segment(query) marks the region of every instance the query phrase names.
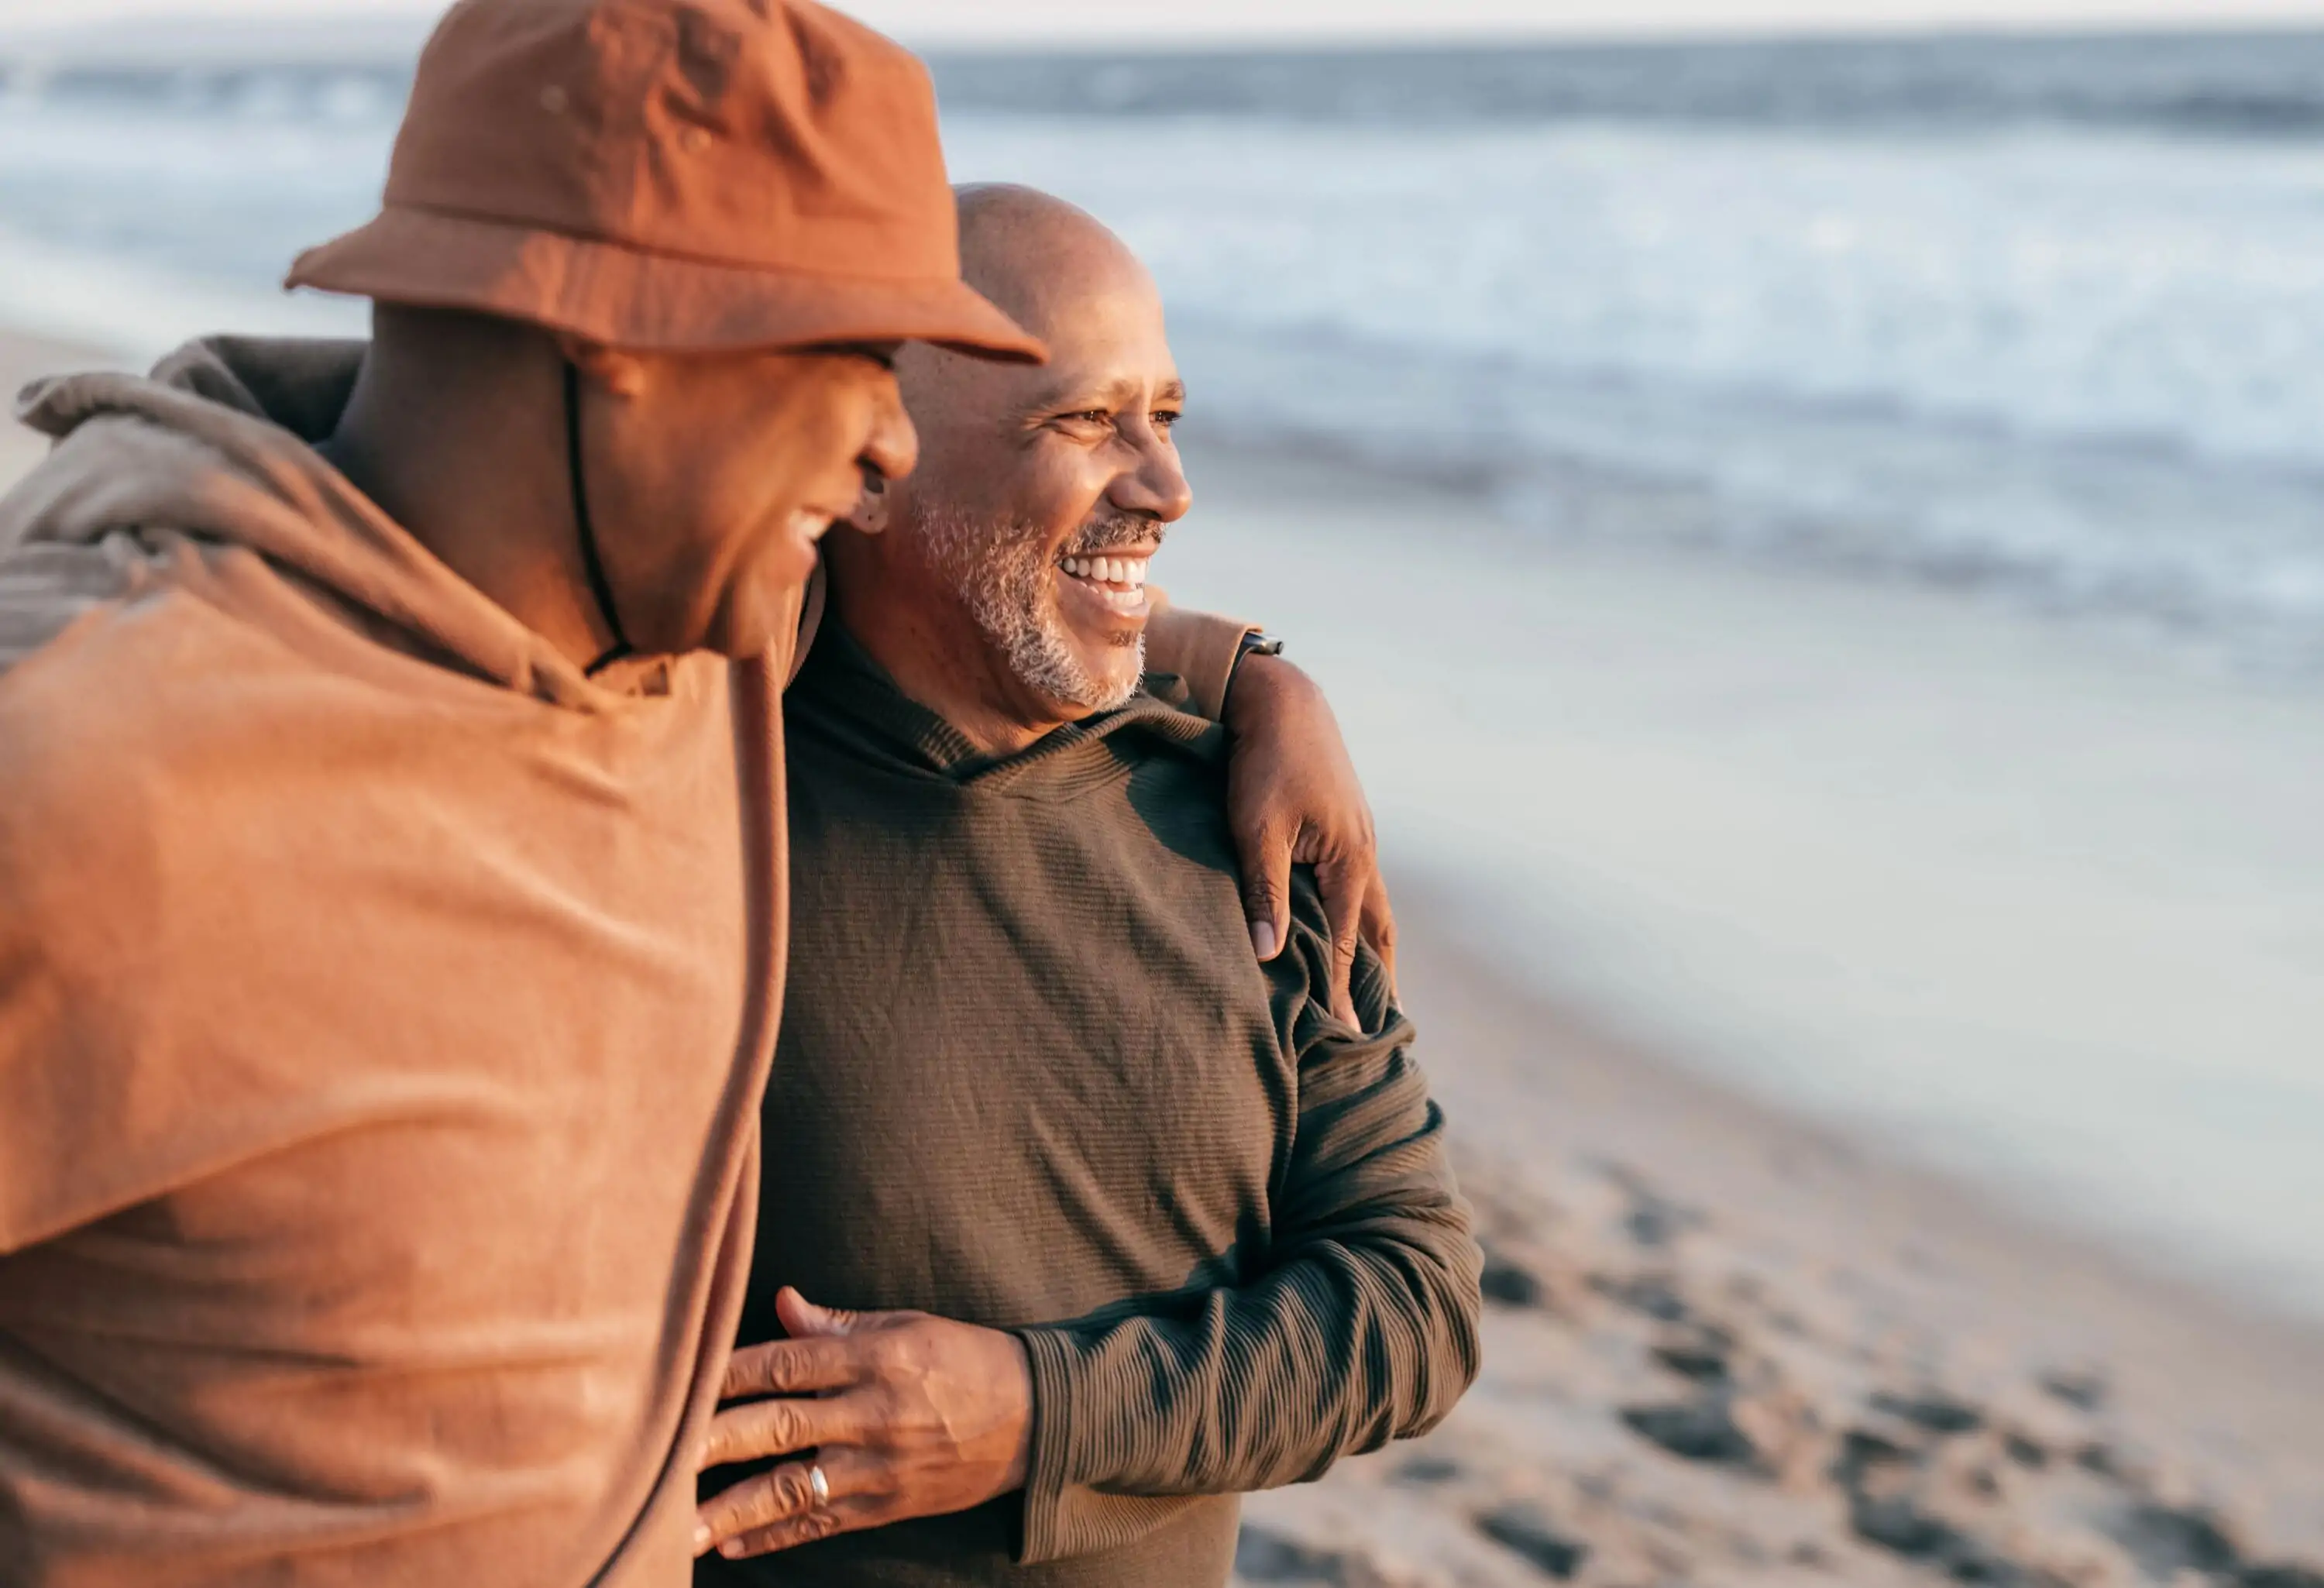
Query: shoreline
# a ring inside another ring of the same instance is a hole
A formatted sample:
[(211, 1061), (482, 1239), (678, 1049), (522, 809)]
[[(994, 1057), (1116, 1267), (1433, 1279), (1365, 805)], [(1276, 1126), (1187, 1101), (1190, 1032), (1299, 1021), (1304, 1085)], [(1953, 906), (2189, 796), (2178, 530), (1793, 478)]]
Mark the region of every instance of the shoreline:
[(1419, 1442), (1343, 1463), (1320, 1483), (1247, 1500), (1243, 1579), (1402, 1585), (1646, 1583), (1911, 1584), (1950, 1579), (2053, 1587), (2324, 1586), (2324, 1331), (2138, 1269), (2092, 1243), (2031, 1223), (2005, 1202), (1702, 1077), (1597, 1028), (1462, 944), (1461, 889), (1406, 872), (1397, 878), (1403, 985), (1434, 1090), (1447, 1110), (1489, 1253), (1485, 1375), (1445, 1426)]
[[(1462, 883), (1464, 943), (1512, 967), (1537, 994), (1725, 1086), (2011, 1199), (2025, 1216), (2269, 1308), (2324, 1322), (2324, 1233), (2304, 1210), (2324, 1205), (2324, 1077), (2307, 1057), (2324, 1021), (2324, 839), (2299, 792), (2324, 785), (2324, 691), (2232, 676), (2106, 626), (2043, 618), (1965, 595), (1515, 529), (1496, 512), (1494, 480), (1425, 481), (1307, 456), (1262, 453), (1188, 438), (1197, 507), (1165, 549), (1155, 576), (1176, 600), (1262, 620), (1327, 684), (1368, 785), (1391, 863)], [(1604, 515), (1652, 511), (1619, 496), (1591, 504)]]
[[(1823, 1069), (1874, 1057), (1854, 1045), (1989, 984), (1868, 976), (1850, 955), (1800, 960), (1807, 984), (1861, 1007), (1795, 1053), (1748, 954), (1766, 935), (1895, 931), (1887, 899), (1823, 872), (1960, 838), (1946, 805), (1895, 790), (1905, 740), (1970, 724), (1952, 781), (2000, 805), (2050, 798), (2011, 757), (2037, 727), (2133, 755), (2225, 710), (2224, 755), (2264, 757), (2271, 726), (2314, 727), (2317, 702), (2219, 680), (2123, 636), (1909, 591), (1590, 544), (1532, 543), (1497, 520), (1493, 481), (1416, 478), (1189, 439), (1198, 506), (1157, 570), (1175, 598), (1265, 619), (1327, 683), (1372, 790), (1403, 927), (1403, 983), (1491, 1254), (1484, 1379), (1445, 1426), (1418, 1444), (1346, 1463), (1318, 1485), (1251, 1499), (1243, 1580), (1394, 1583), (1922, 1583), (1953, 1579), (2050, 1588), (2324, 1588), (2324, 1326), (2306, 1282), (2205, 1248), (2201, 1223), (2153, 1219), (2135, 1197), (2107, 1202), (2037, 1109), (2006, 1153), (1968, 1132), (1980, 1094), (1945, 1094), (1901, 1065), (1860, 1072), (1855, 1093)], [(2116, 908), (2116, 833), (2143, 834), (2153, 809), (2129, 802), (2055, 826), (1970, 828), (2007, 860)], [(2101, 933), (2073, 955), (2037, 956), (2031, 1000), (2078, 1018), (2123, 942)], [(2198, 963), (2149, 991), (2182, 1020), (2218, 993)], [(2290, 851), (2281, 880), (2223, 901), (2302, 907), (2307, 850)], [(2014, 1028), (1967, 1020), (1937, 1029), (1959, 1069)], [(2098, 1066), (2028, 1078), (2104, 1088), (2140, 1056), (2097, 1047)], [(1971, 850), (1960, 890), (2020, 886), (2018, 872)], [(1941, 875), (1892, 880), (1911, 905), (1946, 906)], [(1814, 779), (1756, 786), (1768, 748)], [(2176, 882), (2245, 855), (2198, 845)], [(1805, 827), (1766, 814), (1832, 792)], [(1903, 947), (1939, 958), (1953, 946), (1917, 929)], [(2080, 868), (2061, 879), (2040, 870), (2055, 847)]]

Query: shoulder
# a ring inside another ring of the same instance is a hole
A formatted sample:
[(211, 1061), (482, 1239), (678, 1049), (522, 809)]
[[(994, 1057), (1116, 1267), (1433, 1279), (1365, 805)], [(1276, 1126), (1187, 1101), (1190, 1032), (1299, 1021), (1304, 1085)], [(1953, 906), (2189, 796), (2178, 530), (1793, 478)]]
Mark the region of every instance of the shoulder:
[(1195, 713), (1186, 701), (1184, 687), (1173, 676), (1148, 674), (1131, 700), (1109, 718), (1104, 732), (1117, 754), (1135, 764), (1178, 768), (1183, 780), (1204, 789), (1214, 800), (1223, 799), (1231, 740), (1224, 727)]
[[(138, 890), (114, 887), (142, 869), (154, 834), (201, 821), (206, 803), (188, 792), (206, 783), (206, 771), (232, 761), (247, 733), (231, 702), (250, 694), (235, 683), (263, 664), (263, 642), (199, 599), (160, 586), (124, 601), (92, 578), (41, 607), (37, 623), (20, 604), (14, 634), (27, 639), (43, 623), (53, 631), (17, 652), (0, 654), (0, 883), (15, 914), (48, 897), (53, 884), (94, 906), (134, 897)], [(12, 613), (5, 601), (20, 558), (0, 564), (0, 623)]]
[(1238, 863), (1227, 812), (1228, 741), (1224, 730), (1157, 697), (1143, 692), (1120, 712), (1105, 745), (1129, 771), (1124, 793), (1139, 820), (1170, 848), (1213, 869), (1233, 873)]
[(93, 613), (137, 596), (151, 577), (146, 560), (125, 534), (87, 544), (26, 540), (5, 522), (0, 524), (0, 671), (5, 671), (49, 648)]

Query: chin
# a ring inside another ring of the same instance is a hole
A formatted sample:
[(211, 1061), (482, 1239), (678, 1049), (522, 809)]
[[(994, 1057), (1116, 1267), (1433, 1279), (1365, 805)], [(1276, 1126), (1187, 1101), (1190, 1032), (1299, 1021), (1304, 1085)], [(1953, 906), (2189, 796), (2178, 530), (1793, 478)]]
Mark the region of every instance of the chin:
[(1117, 709), (1136, 693), (1143, 679), (1143, 669), (1134, 660), (1125, 660), (1125, 656), (1134, 659), (1139, 653), (1133, 651), (1110, 651), (1098, 659), (1084, 657), (1084, 670), (1090, 681), (1110, 703), (1104, 709)]
[(738, 587), (730, 589), (709, 622), (702, 647), (735, 660), (756, 657), (775, 645), (787, 643), (795, 634), (802, 610), (804, 592), (818, 563), (817, 542), (811, 539), (788, 539), (762, 556)]

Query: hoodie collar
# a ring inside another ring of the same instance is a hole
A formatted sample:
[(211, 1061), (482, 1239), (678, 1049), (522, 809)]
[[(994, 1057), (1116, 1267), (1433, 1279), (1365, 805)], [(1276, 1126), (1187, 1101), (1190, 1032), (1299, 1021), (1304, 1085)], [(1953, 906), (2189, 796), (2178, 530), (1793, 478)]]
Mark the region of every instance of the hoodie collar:
[(796, 724), (843, 744), (853, 753), (911, 776), (996, 789), (1073, 793), (1119, 774), (1136, 752), (1113, 742), (1149, 738), (1199, 754), (1223, 753), (1223, 731), (1167, 699), (1178, 682), (1169, 675), (1152, 675), (1127, 706), (1056, 728), (1019, 753), (996, 757), (982, 751), (942, 716), (908, 697), (835, 616), (827, 611), (789, 697), (789, 716)]

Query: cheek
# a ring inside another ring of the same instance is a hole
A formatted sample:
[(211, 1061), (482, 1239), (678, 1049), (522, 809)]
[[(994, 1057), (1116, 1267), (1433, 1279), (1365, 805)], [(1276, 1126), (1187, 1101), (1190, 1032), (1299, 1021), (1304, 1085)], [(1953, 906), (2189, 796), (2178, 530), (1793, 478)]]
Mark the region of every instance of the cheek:
[(843, 484), (851, 501), (855, 469), (869, 428), (856, 411), (861, 405), (835, 394), (824, 402), (796, 398), (771, 409), (738, 402), (727, 415), (706, 418), (702, 431), (715, 440), (701, 489), (719, 495), (740, 510), (767, 514), (832, 497)]
[(699, 446), (659, 422), (658, 415), (641, 412), (624, 415), (622, 422), (591, 437), (582, 482), (588, 511), (599, 531), (628, 539), (661, 539), (663, 527), (698, 526), (704, 515), (692, 488), (704, 471), (691, 466), (700, 458)]
[(1092, 518), (1102, 512), (1108, 478), (1092, 470), (1073, 467), (1067, 460), (1051, 461), (1020, 478), (1013, 514), (1020, 522), (1038, 526), (1050, 558), (1061, 557), (1076, 541)]

